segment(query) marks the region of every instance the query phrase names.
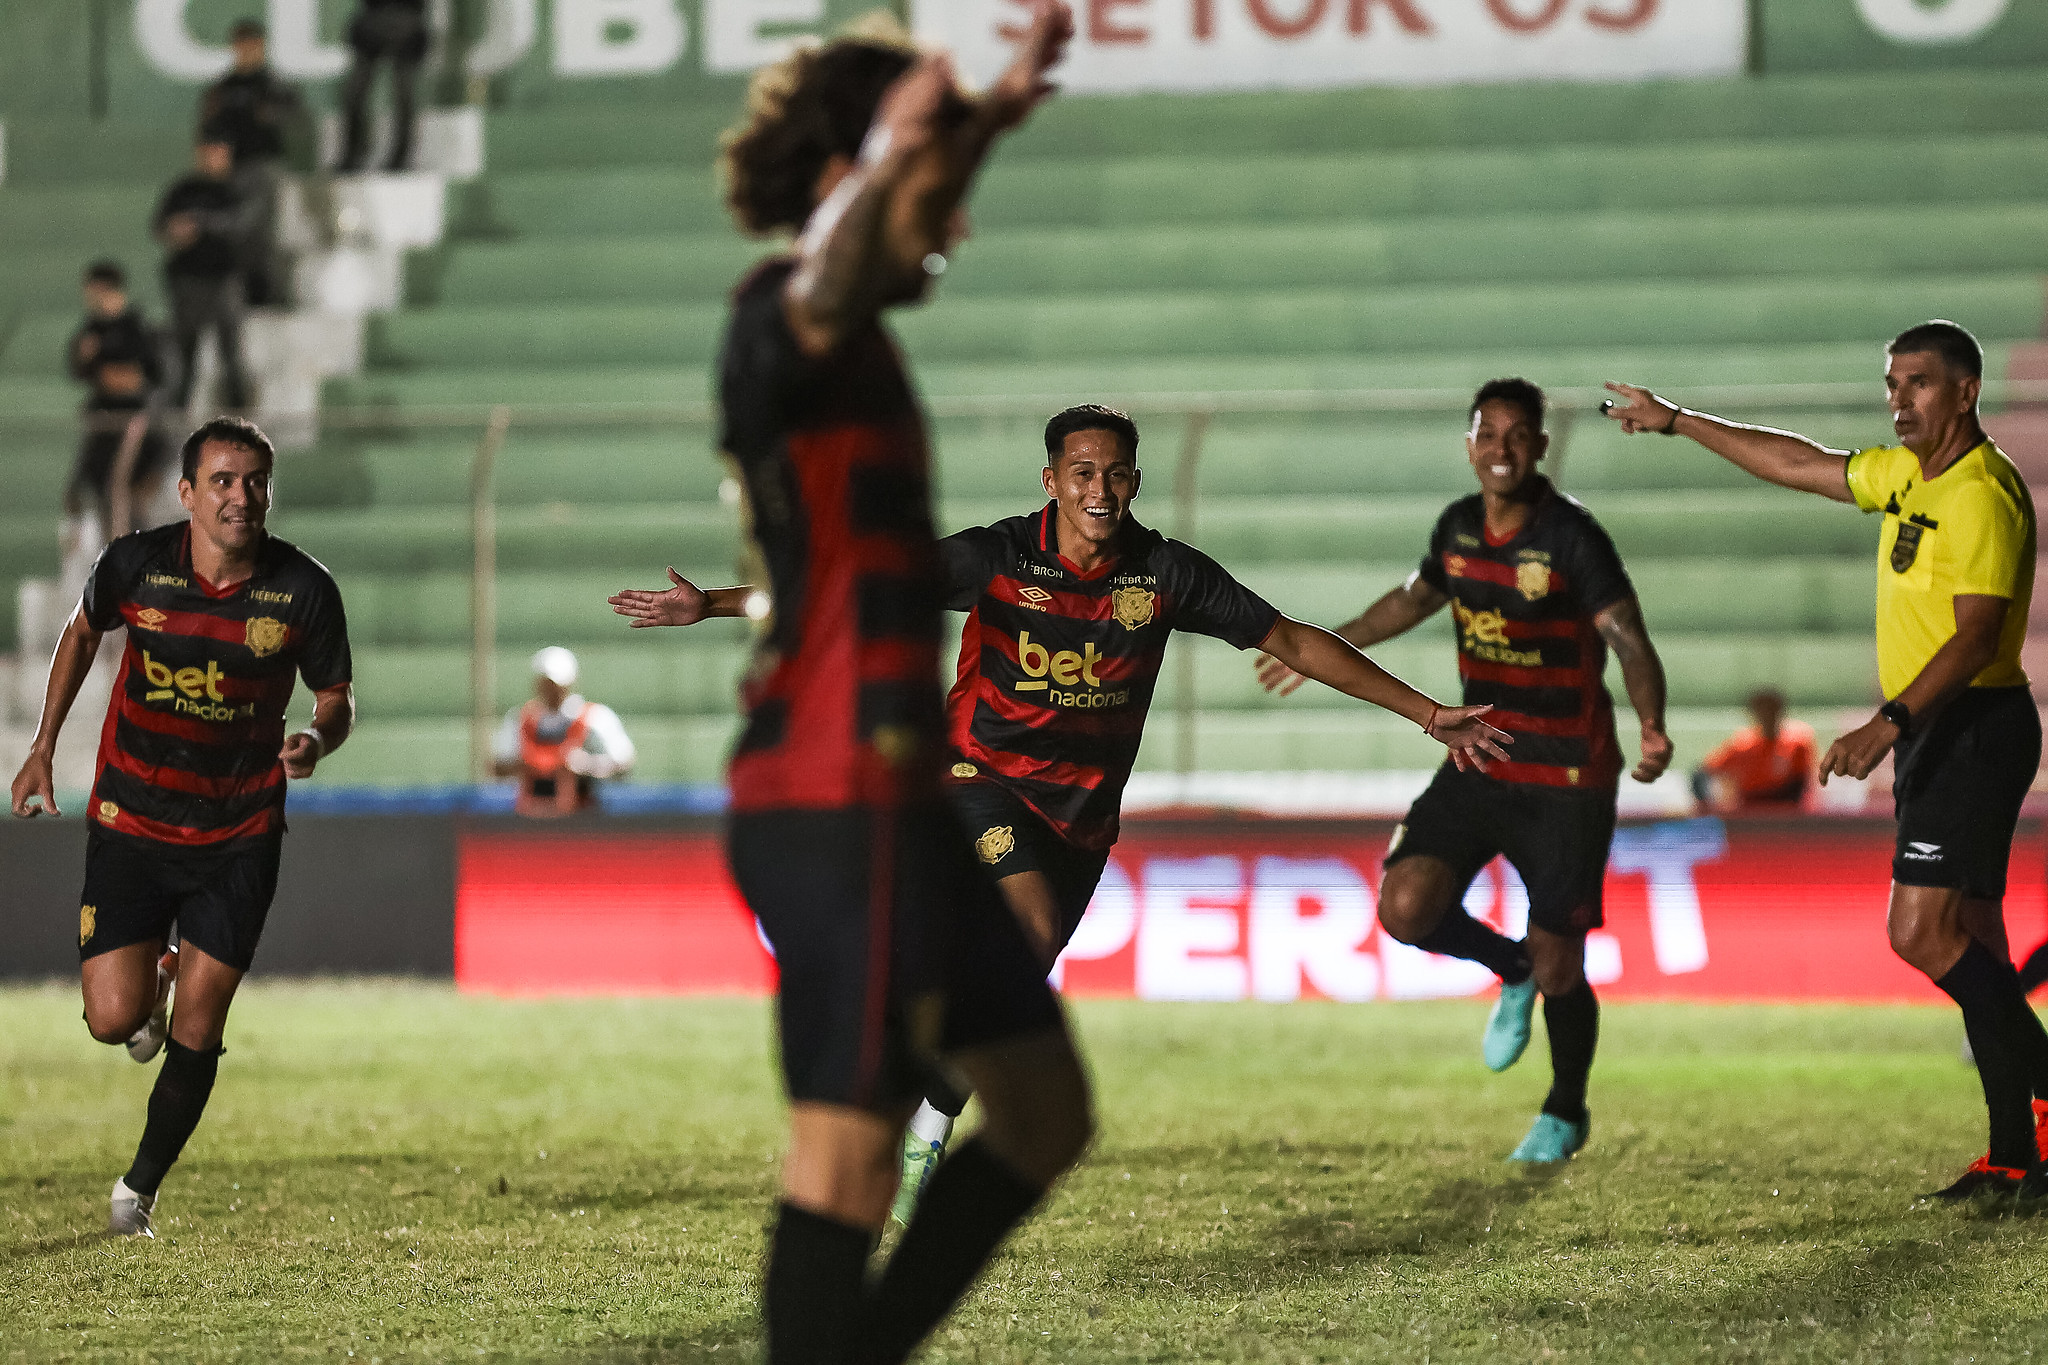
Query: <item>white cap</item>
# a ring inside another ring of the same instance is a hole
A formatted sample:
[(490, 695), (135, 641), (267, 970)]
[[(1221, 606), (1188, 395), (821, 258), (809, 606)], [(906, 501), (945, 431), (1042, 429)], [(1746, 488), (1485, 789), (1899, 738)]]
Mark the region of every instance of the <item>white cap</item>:
[(559, 686), (568, 687), (575, 685), (579, 671), (578, 661), (573, 653), (564, 647), (550, 646), (539, 650), (531, 660), (532, 671), (537, 676), (545, 677)]

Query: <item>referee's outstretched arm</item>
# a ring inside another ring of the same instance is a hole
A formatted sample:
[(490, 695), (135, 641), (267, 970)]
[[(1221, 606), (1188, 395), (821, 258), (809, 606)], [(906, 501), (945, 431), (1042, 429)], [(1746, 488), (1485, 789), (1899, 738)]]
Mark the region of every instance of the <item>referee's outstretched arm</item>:
[(1846, 477), (1850, 451), (1832, 449), (1794, 432), (1743, 424), (1678, 406), (1644, 388), (1611, 382), (1604, 387), (1620, 396), (1602, 405), (1602, 411), (1631, 434), (1643, 432), (1686, 436), (1759, 478), (1796, 490), (1811, 492), (1844, 503), (1855, 501)]

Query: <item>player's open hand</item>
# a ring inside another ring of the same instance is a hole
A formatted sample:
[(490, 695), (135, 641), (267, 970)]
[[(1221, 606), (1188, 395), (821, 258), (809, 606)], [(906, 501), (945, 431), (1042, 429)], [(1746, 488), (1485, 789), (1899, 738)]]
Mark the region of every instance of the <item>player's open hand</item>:
[(1056, 89), (1047, 74), (1061, 61), (1075, 30), (1072, 10), (1065, 0), (1039, 0), (1033, 5), (1030, 23), (1018, 45), (1012, 62), (986, 92), (982, 104), (990, 124), (998, 131), (1015, 127)]
[(626, 589), (607, 599), (616, 614), (627, 617), (632, 628), (692, 625), (706, 618), (709, 606), (708, 595), (685, 579), (671, 566), (666, 570), (672, 586), (665, 590)]
[(289, 779), (297, 780), (310, 777), (322, 756), (322, 747), (317, 739), (303, 730), (288, 737), (279, 754), (279, 759)]
[(62, 815), (55, 802), (52, 760), (48, 755), (32, 750), (13, 782), (11, 790), (11, 813), (18, 818), (33, 818), (45, 811), (53, 816)]
[(1485, 772), (1491, 760), (1507, 761), (1509, 755), (1502, 746), (1514, 743), (1511, 735), (1485, 722), (1481, 717), (1494, 708), (1490, 705), (1440, 709), (1426, 730), (1430, 737), (1446, 745), (1454, 765), (1460, 771), (1474, 770)]
[(1863, 780), (1873, 772), (1896, 742), (1899, 733), (1896, 727), (1882, 717), (1874, 717), (1869, 722), (1835, 740), (1821, 760), (1818, 769), (1818, 781), (1823, 788), (1832, 774)]
[(1265, 690), (1284, 697), (1293, 694), (1306, 680), (1305, 676), (1272, 655), (1262, 652), (1257, 655), (1254, 666), (1258, 681)]
[(1604, 388), (1620, 396), (1601, 405), (1603, 415), (1622, 424), (1624, 431), (1631, 435), (1643, 432), (1668, 433), (1679, 412), (1678, 406), (1663, 399), (1647, 389), (1631, 385), (1609, 382)]
[(1633, 780), (1646, 784), (1655, 782), (1670, 767), (1676, 748), (1667, 733), (1661, 729), (1645, 725), (1641, 731), (1640, 760), (1631, 773)]

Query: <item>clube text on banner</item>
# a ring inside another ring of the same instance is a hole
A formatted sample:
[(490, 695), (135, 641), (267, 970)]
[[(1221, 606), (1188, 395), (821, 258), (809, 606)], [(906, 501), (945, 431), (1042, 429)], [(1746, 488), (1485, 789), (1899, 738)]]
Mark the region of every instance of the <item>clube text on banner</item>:
[[(1494, 984), (1486, 970), (1394, 942), (1376, 924), (1379, 859), (1392, 827), (1385, 822), (1325, 821), (1131, 822), (1055, 978), (1067, 993), (1161, 1000), (1399, 1000), (1479, 995)], [(1611, 998), (1928, 1000), (1932, 988), (1890, 952), (1884, 926), (1892, 834), (1887, 821), (1835, 820), (1756, 824), (1705, 819), (1626, 826), (1616, 836), (1605, 889), (1607, 925), (1588, 939), (1588, 976)], [(722, 844), (714, 833), (542, 835), (468, 832), (458, 848), (456, 979), (464, 989), (517, 994), (759, 992), (773, 988), (774, 965), (724, 869)], [(2038, 832), (2029, 826), (2015, 850), (2006, 907), (2015, 949), (2024, 953), (2048, 930)], [(1464, 903), (1468, 912), (1518, 938), (1527, 927), (1527, 894), (1512, 868), (1497, 860), (1477, 878)]]

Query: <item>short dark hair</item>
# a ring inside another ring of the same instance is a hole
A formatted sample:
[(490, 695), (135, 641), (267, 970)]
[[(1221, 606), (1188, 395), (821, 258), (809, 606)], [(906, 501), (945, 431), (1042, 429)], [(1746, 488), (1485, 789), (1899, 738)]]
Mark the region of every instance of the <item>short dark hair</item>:
[(1103, 405), (1090, 403), (1069, 407), (1054, 415), (1045, 426), (1044, 441), (1049, 463), (1063, 452), (1065, 438), (1078, 432), (1101, 430), (1115, 433), (1122, 441), (1125, 454), (1135, 462), (1139, 443), (1138, 429), (1132, 418), (1122, 411)]
[(255, 423), (242, 417), (220, 416), (206, 422), (192, 432), (184, 441), (181, 452), (182, 479), (189, 482), (195, 480), (201, 451), (207, 442), (219, 442), (236, 446), (260, 455), (267, 465), (274, 466), (275, 452), (272, 442)]
[(832, 156), (856, 157), (886, 89), (918, 61), (918, 51), (905, 39), (866, 35), (840, 38), (819, 47), (802, 49), (756, 73), (749, 87), (746, 120), (722, 135), (720, 165), (727, 205), (744, 232), (757, 235), (800, 230), (812, 211), (816, 183)]
[(108, 258), (102, 258), (89, 263), (83, 272), (83, 282), (89, 284), (101, 284), (116, 288), (125, 289), (125, 272), (120, 263)]
[(228, 38), (231, 43), (249, 39), (267, 39), (267, 31), (263, 22), (252, 17), (245, 17), (234, 21), (228, 32)]
[(1908, 328), (1897, 336), (1886, 348), (1886, 355), (1937, 353), (1952, 372), (1981, 379), (1983, 371), (1983, 354), (1981, 345), (1970, 331), (1955, 322), (1943, 319), (1936, 319)]
[(1544, 430), (1547, 410), (1547, 399), (1542, 388), (1522, 377), (1504, 377), (1489, 381), (1479, 388), (1468, 409), (1468, 421), (1477, 414), (1482, 406), (1493, 401), (1507, 402), (1520, 408), (1529, 422), (1539, 433)]

